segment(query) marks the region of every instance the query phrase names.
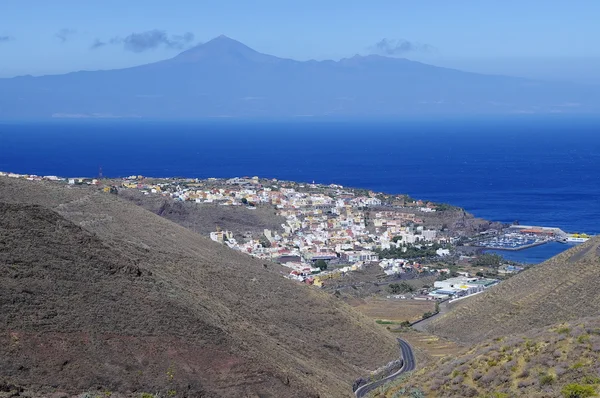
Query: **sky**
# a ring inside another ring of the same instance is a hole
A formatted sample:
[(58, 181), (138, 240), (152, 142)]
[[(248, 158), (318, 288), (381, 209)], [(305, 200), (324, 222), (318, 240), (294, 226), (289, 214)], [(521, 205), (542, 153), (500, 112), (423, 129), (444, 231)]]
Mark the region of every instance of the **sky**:
[(600, 46), (596, 46), (596, 38), (600, 37), (600, 1), (594, 0), (495, 0), (479, 1), (465, 0), (415, 1), (391, 0), (368, 1), (346, 0), (252, 0), (179, 0), (175, 2), (151, 0), (0, 0), (0, 77), (64, 73), (73, 71), (121, 68), (170, 58), (184, 49), (223, 34), (240, 41), (260, 52), (299, 60), (318, 59), (334, 59), (372, 53), (404, 57), (438, 65), (485, 73), (494, 73), (543, 78), (600, 82)]

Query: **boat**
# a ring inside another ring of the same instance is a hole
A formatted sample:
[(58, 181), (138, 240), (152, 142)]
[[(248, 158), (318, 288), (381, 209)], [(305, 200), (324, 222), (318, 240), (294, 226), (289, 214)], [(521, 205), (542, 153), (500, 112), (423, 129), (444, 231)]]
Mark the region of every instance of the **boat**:
[(581, 243), (585, 242), (590, 239), (590, 236), (586, 234), (582, 234), (576, 233), (567, 236), (566, 241), (572, 243)]

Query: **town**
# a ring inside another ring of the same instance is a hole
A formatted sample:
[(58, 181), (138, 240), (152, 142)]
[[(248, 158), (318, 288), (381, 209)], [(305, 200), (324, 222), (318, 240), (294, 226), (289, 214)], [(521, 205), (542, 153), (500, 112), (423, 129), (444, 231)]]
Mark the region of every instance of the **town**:
[[(96, 186), (104, 192), (116, 194), (130, 190), (149, 196), (161, 196), (177, 202), (186, 202), (201, 206), (235, 206), (252, 211), (260, 207), (271, 207), (284, 222), (277, 228), (263, 230), (258, 236), (249, 233), (237, 234), (217, 226), (209, 235), (210, 239), (233, 249), (258, 258), (279, 263), (288, 269), (287, 278), (318, 287), (337, 285), (349, 274), (374, 267), (391, 282), (398, 280), (435, 276), (436, 282), (417, 292), (411, 290), (386, 296), (390, 298), (412, 298), (432, 300), (452, 300), (475, 294), (524, 269), (520, 264), (503, 261), (500, 256), (484, 254), (484, 249), (519, 250), (553, 241), (566, 242), (581, 242), (590, 238), (584, 234), (568, 234), (557, 228), (481, 223), (471, 217), (472, 229), (465, 224), (462, 210), (449, 205), (414, 199), (406, 195), (391, 195), (333, 184), (302, 183), (255, 177), (222, 179), (210, 178), (204, 180), (189, 178), (150, 178), (134, 175), (122, 179), (78, 178), (28, 175), (0, 172), (0, 176), (38, 181), (49, 181), (69, 186), (86, 185)], [(456, 217), (462, 218), (458, 228), (449, 226)]]
[[(476, 233), (467, 229), (451, 228), (447, 217), (440, 214), (462, 214), (462, 210), (448, 205), (413, 199), (406, 195), (389, 195), (362, 189), (348, 188), (334, 184), (300, 183), (255, 177), (222, 179), (147, 178), (135, 175), (120, 179), (65, 178), (54, 176), (40, 176), (0, 173), (9, 177), (51, 181), (71, 185), (93, 185), (107, 193), (117, 193), (121, 190), (135, 190), (144, 195), (164, 196), (174, 201), (190, 202), (200, 206), (237, 206), (252, 211), (262, 206), (271, 207), (285, 222), (278, 228), (263, 230), (259, 237), (235, 233), (217, 226), (209, 235), (212, 240), (252, 256), (281, 264), (289, 270), (285, 277), (320, 288), (351, 273), (375, 266), (390, 280), (435, 275), (440, 282), (436, 282), (427, 293), (427, 299), (446, 299), (476, 293), (498, 281), (469, 266), (472, 273), (456, 269), (449, 264), (469, 264), (476, 256), (462, 255), (456, 248), (460, 241), (499, 233), (495, 229), (478, 226)], [(495, 274), (500, 277), (518, 272), (523, 268), (508, 264), (498, 264)]]

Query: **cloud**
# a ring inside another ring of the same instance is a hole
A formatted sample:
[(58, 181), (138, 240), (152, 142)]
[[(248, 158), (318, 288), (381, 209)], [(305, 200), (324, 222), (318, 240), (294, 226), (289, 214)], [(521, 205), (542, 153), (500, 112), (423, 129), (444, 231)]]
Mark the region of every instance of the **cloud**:
[(70, 37), (77, 33), (76, 30), (65, 28), (63, 28), (58, 31), (55, 35), (55, 37), (59, 39), (61, 43), (65, 43)]
[(182, 35), (173, 35), (169, 36), (166, 32), (162, 30), (155, 29), (139, 33), (133, 33), (125, 37), (115, 37), (107, 41), (97, 39), (91, 44), (91, 49), (97, 49), (109, 45), (122, 45), (125, 50), (137, 53), (161, 47), (172, 49), (182, 49), (194, 41), (194, 36), (191, 32), (187, 32)]
[(0, 36), (0, 43), (6, 42), (14, 40), (14, 37), (10, 36)]
[(102, 47), (106, 45), (108, 43), (104, 42), (103, 42), (99, 39), (97, 37), (91, 45), (90, 48), (93, 49), (97, 49)]
[(408, 41), (403, 39), (396, 40), (384, 38), (369, 48), (370, 52), (374, 54), (387, 55), (400, 55), (413, 52), (433, 52), (437, 49), (431, 45)]

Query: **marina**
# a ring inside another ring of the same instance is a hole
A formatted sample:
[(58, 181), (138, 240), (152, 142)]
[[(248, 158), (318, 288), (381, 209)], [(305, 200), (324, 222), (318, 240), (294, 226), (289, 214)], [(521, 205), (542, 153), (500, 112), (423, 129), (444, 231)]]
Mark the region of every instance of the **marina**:
[(505, 251), (518, 251), (546, 244), (550, 242), (557, 242), (563, 244), (583, 243), (590, 239), (591, 235), (577, 233), (573, 234), (567, 233), (558, 228), (533, 226), (528, 226), (512, 225), (501, 233), (496, 235), (479, 240), (475, 245), (485, 249)]
[(487, 239), (478, 243), (478, 246), (488, 249), (515, 251), (526, 249), (547, 243), (552, 240), (544, 238), (540, 238), (511, 233)]

